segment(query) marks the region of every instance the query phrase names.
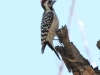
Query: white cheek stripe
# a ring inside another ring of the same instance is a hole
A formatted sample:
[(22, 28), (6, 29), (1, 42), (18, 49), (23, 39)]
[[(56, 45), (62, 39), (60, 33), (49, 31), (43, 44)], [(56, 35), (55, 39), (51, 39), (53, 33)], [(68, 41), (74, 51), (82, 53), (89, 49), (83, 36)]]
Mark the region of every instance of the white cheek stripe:
[(44, 3), (44, 5), (46, 9), (46, 10), (50, 9), (48, 5), (48, 0)]

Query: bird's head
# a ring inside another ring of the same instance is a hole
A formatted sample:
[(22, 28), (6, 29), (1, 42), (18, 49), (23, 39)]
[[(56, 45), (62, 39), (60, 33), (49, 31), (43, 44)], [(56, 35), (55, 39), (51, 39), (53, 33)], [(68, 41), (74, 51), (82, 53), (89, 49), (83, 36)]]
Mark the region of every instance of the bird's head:
[(48, 9), (53, 10), (53, 4), (57, 1), (55, 0), (41, 0), (41, 4), (44, 10), (50, 10)]

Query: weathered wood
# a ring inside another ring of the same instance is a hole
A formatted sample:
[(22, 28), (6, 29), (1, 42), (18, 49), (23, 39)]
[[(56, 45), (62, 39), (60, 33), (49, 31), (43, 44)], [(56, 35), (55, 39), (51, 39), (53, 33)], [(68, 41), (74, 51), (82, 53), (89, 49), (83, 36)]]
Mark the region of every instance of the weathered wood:
[(72, 70), (73, 74), (74, 75), (100, 75), (100, 70), (97, 69), (99, 68), (94, 68), (90, 66), (90, 62), (82, 56), (78, 50), (73, 43), (74, 42), (70, 42), (68, 32), (67, 26), (66, 25), (60, 29), (58, 29), (57, 34), (57, 35), (59, 39), (59, 42), (64, 46), (57, 46), (55, 47), (57, 51), (58, 51), (62, 58), (62, 59), (64, 62), (70, 73)]
[(100, 49), (100, 40), (98, 40), (96, 46), (97, 44), (98, 49)]

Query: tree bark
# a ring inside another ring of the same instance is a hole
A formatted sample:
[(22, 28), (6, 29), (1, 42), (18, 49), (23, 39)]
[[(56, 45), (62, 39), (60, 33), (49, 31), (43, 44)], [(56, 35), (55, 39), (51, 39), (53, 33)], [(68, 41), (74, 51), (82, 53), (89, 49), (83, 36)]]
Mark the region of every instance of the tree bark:
[(98, 40), (96, 46), (97, 44), (97, 47), (100, 51), (100, 40)]
[(69, 38), (67, 26), (66, 25), (62, 27), (63, 28), (58, 29), (57, 33), (58, 39), (59, 37), (59, 42), (60, 42), (62, 46), (57, 46), (55, 47), (57, 51), (58, 53), (59, 51), (60, 56), (61, 54), (62, 59), (64, 62), (68, 70), (68, 71), (73, 73), (73, 75), (100, 75), (100, 70), (98, 70), (98, 67), (94, 68), (91, 66), (90, 67), (90, 62), (82, 56), (78, 50), (73, 43), (72, 41), (71, 43)]

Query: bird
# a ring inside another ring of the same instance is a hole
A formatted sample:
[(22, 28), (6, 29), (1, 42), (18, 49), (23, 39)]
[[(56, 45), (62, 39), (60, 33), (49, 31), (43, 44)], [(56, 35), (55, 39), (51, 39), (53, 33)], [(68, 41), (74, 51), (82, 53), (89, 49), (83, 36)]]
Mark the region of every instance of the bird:
[(41, 5), (44, 11), (42, 16), (41, 27), (40, 26), (41, 30), (41, 44), (42, 46), (41, 51), (43, 55), (46, 45), (48, 45), (49, 46), (51, 50), (53, 50), (59, 59), (60, 59), (59, 55), (56, 50), (53, 44), (53, 40), (55, 35), (56, 35), (56, 31), (58, 30), (59, 25), (59, 21), (55, 11), (53, 7), (53, 6), (56, 1), (57, 0), (41, 0)]

